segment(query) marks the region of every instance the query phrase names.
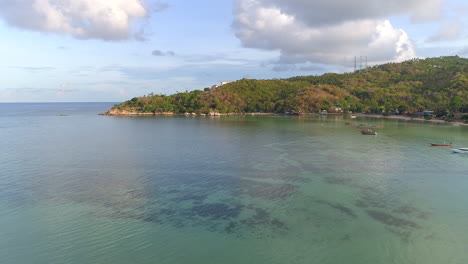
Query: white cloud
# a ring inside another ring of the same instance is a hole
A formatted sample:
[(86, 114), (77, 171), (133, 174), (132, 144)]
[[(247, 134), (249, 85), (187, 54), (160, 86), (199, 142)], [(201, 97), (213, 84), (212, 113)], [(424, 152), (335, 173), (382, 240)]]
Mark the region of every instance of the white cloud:
[(141, 19), (148, 15), (148, 11), (149, 7), (140, 0), (0, 0), (0, 17), (10, 24), (17, 27), (32, 30), (70, 35), (80, 38), (86, 39), (121, 40), (132, 37), (132, 22), (136, 19)]
[(373, 19), (378, 19), (394, 15), (404, 15), (408, 14), (414, 22), (420, 22), (433, 20), (439, 18), (442, 12), (442, 2), (445, 0), (351, 0), (290, 0), (286, 1), (282, 0), (242, 0), (243, 3), (261, 2), (263, 7), (280, 9), (283, 13), (291, 14), (308, 25), (338, 24), (350, 20)]
[[(306, 1), (296, 0), (285, 2), (273, 0), (236, 0), (234, 28), (237, 36), (245, 47), (269, 50), (279, 50), (281, 54), (278, 64), (297, 64), (307, 62), (325, 64), (340, 64), (353, 61), (355, 55), (366, 55), (370, 62), (399, 61), (415, 57), (413, 45), (405, 31), (393, 27), (389, 20), (382, 18), (367, 18), (375, 15), (365, 15), (361, 9), (373, 10), (375, 0), (360, 0), (356, 4), (354, 0), (352, 5), (336, 0), (320, 0)], [(394, 0), (387, 4), (389, 11), (403, 12), (404, 8), (399, 7), (391, 8), (398, 1)], [(340, 6), (342, 10), (341, 14), (335, 6)], [(350, 12), (347, 18), (343, 12)], [(435, 3), (439, 1), (426, 1)], [(418, 17), (424, 15), (418, 13)]]

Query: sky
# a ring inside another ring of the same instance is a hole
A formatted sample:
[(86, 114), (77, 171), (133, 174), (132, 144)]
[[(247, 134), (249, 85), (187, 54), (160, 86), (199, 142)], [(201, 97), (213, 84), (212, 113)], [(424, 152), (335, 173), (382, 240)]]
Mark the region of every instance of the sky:
[(189, 1), (177, 0), (0, 0), (0, 102), (120, 102), (150, 93), (167, 94), (206, 88), (224, 81), (233, 81), (245, 78), (265, 79), (284, 78), (301, 75), (318, 75), (329, 72), (353, 72), (355, 56), (359, 66), (361, 56), (367, 59), (368, 66), (417, 58), (459, 55), (463, 57), (468, 56), (468, 3), (461, 0), (206, 0)]

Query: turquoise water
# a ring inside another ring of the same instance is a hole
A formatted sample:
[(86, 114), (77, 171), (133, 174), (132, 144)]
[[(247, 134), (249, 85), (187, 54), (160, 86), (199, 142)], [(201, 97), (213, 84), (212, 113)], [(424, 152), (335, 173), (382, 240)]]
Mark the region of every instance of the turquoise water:
[(107, 103), (78, 104), (0, 104), (0, 263), (336, 263), (468, 263), (468, 155), (452, 154), (449, 148), (428, 146), (427, 142), (453, 142), (455, 147), (468, 147), (468, 127), (392, 120), (359, 119), (355, 122), (382, 126), (377, 136), (363, 136), (342, 117), (291, 117), (287, 116), (194, 118), (178, 117), (111, 117), (95, 115), (113, 106)]

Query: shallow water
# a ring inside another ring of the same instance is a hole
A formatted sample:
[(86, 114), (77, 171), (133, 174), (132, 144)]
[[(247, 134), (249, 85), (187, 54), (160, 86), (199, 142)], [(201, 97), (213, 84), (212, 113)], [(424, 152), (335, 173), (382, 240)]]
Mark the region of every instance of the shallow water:
[(315, 117), (294, 117), (286, 116), (193, 118), (179, 117), (112, 117), (95, 115), (113, 106), (109, 103), (77, 104), (0, 104), (0, 263), (468, 263), (468, 224), (468, 155), (452, 154), (449, 148), (428, 146), (427, 142), (453, 142), (455, 147), (468, 147), (468, 127), (396, 120), (359, 119), (355, 122), (382, 125), (377, 136), (363, 136), (341, 116)]

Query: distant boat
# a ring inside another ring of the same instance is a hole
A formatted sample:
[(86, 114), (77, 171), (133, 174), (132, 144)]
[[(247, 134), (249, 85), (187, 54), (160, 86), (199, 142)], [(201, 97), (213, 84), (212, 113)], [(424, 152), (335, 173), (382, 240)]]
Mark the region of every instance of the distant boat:
[(376, 131), (367, 129), (368, 130), (360, 130), (361, 134), (366, 135), (377, 135), (377, 132)]
[(354, 123), (352, 122), (346, 122), (345, 125), (354, 125)]
[(430, 143), (428, 143), (432, 146), (442, 146), (451, 147), (452, 145), (452, 143), (447, 144), (443, 143), (445, 144)]
[(468, 154), (468, 148), (461, 148), (457, 149), (452, 149), (453, 153), (461, 153)]
[(349, 118), (354, 119), (357, 117), (355, 115), (350, 115), (352, 116)]

